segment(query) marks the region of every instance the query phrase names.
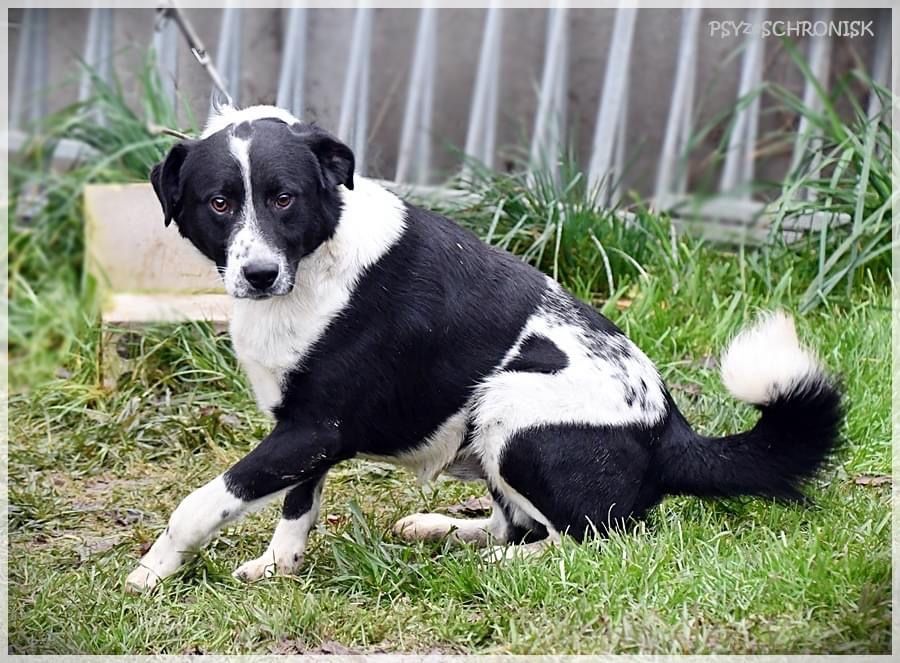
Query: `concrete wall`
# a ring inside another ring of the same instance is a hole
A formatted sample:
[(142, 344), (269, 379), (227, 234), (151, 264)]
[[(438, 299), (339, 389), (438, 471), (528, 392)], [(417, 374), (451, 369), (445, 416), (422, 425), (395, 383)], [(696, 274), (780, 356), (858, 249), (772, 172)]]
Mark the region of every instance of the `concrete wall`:
[[(652, 190), (656, 160), (661, 147), (673, 82), (680, 27), (680, 10), (654, 9), (638, 13), (631, 70), (628, 127), (630, 169), (625, 183), (646, 195)], [(484, 9), (444, 9), (439, 12), (438, 77), (435, 105), (433, 156), (436, 180), (459, 166), (452, 148), (464, 143), (484, 16)], [(380, 9), (376, 10), (371, 88), (369, 174), (393, 176), (418, 9)], [(547, 18), (545, 9), (509, 9), (505, 12), (499, 138), (504, 154), (528, 145), (542, 67)], [(573, 9), (569, 11), (570, 31), (569, 126), (582, 163), (587, 164), (614, 16), (613, 9)], [(353, 16), (352, 9), (313, 9), (309, 15), (306, 88), (307, 117), (336, 130)], [(734, 103), (738, 78), (740, 37), (709, 36), (708, 21), (742, 21), (746, 11), (705, 9), (701, 20), (698, 80), (697, 126), (703, 126)], [(276, 93), (284, 26), (282, 9), (244, 9), (243, 14), (243, 71), (240, 87), (240, 104), (272, 103)], [(81, 55), (88, 14), (87, 9), (57, 9), (50, 11), (50, 109), (56, 110), (75, 99), (78, 75), (75, 58)], [(123, 9), (115, 11), (115, 66), (127, 90), (137, 99), (135, 75), (151, 41), (155, 13), (150, 9)], [(179, 42), (179, 93), (201, 123), (206, 113), (210, 83), (183, 42)], [(802, 93), (802, 76), (775, 38), (766, 39), (765, 78)], [(874, 38), (837, 38), (833, 49), (832, 80), (847, 72), (857, 59), (871, 64)], [(186, 13), (204, 42), (215, 53), (220, 11), (189, 8)], [(10, 72), (14, 71), (21, 9), (8, 11)], [(786, 163), (787, 153), (764, 158), (757, 171), (764, 177), (780, 178)], [(764, 112), (760, 133), (780, 128), (789, 130), (796, 119), (782, 113)], [(835, 19), (875, 20), (875, 30), (890, 30), (890, 24), (879, 25), (875, 10), (836, 10)], [(694, 183), (698, 184), (705, 157), (722, 136), (714, 131), (704, 142), (693, 165)], [(769, 19), (810, 19), (811, 10), (769, 10)], [(501, 165), (512, 163), (509, 157), (497, 161)]]

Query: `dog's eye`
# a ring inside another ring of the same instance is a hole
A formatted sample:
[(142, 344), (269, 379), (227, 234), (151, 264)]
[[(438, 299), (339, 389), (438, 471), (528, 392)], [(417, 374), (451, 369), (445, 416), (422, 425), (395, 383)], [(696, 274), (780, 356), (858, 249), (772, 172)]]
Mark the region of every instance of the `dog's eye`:
[(226, 213), (229, 209), (229, 204), (226, 198), (220, 196), (216, 196), (211, 198), (209, 203), (214, 212), (221, 214)]
[(275, 206), (280, 209), (284, 209), (289, 208), (295, 198), (291, 195), (286, 193), (282, 193), (275, 198), (274, 201)]

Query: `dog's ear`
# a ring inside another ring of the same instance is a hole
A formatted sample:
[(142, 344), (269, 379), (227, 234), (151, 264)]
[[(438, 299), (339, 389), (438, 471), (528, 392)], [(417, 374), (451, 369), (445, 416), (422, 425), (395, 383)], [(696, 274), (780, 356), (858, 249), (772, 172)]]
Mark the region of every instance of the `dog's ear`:
[(344, 185), (348, 189), (353, 189), (353, 178), (355, 163), (354, 155), (350, 148), (328, 133), (316, 127), (312, 132), (306, 134), (305, 137), (312, 151), (317, 158), (328, 186), (333, 188), (340, 184)]
[(164, 215), (164, 222), (167, 227), (177, 215), (181, 194), (181, 171), (184, 160), (187, 155), (191, 145), (190, 141), (184, 141), (173, 146), (164, 160), (153, 167), (150, 174), (150, 181), (161, 204)]

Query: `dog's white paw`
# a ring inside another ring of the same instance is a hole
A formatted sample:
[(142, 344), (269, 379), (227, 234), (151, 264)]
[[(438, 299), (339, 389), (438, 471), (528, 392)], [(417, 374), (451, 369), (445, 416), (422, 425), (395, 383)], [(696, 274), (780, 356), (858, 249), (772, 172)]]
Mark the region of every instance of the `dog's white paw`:
[(234, 571), (233, 576), (245, 582), (253, 582), (263, 578), (268, 578), (277, 574), (285, 576), (294, 574), (302, 564), (303, 555), (299, 553), (289, 557), (277, 558), (268, 552), (261, 557), (244, 563)]
[(161, 579), (159, 575), (155, 573), (148, 567), (141, 565), (134, 569), (127, 577), (125, 583), (126, 590), (130, 593), (139, 593), (148, 591), (158, 584)]
[(519, 559), (523, 559), (537, 556), (558, 543), (554, 540), (548, 538), (536, 542), (525, 544), (494, 546), (489, 547), (481, 551), (482, 559), (488, 562), (496, 563), (504, 560)]
[(254, 582), (263, 578), (272, 577), (276, 571), (276, 566), (275, 561), (272, 556), (264, 556), (244, 563), (233, 572), (234, 577), (245, 582)]
[(445, 515), (434, 513), (416, 513), (398, 520), (392, 528), (394, 534), (407, 541), (431, 541), (438, 540), (448, 535), (453, 529), (453, 521)]

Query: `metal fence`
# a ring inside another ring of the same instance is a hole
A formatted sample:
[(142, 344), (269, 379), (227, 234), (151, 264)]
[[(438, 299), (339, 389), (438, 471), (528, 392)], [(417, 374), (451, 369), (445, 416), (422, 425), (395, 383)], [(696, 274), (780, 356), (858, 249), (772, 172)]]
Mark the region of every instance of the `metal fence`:
[[(637, 20), (641, 10), (626, 6), (616, 10), (604, 70), (596, 74), (602, 85), (586, 171), (589, 183), (599, 190), (602, 204), (616, 204), (622, 193), (619, 183), (628, 157), (629, 90), (634, 76), (631, 66)], [(434, 181), (432, 162), (434, 99), (438, 85), (436, 38), (447, 9), (421, 8), (416, 34), (411, 40), (411, 63), (393, 179), (399, 183), (425, 184)], [(690, 6), (681, 11), (676, 67), (670, 90), (659, 90), (671, 99), (652, 192), (655, 206), (666, 209), (688, 193), (686, 158), (692, 132), (697, 89), (698, 35), (705, 10)], [(559, 152), (569, 135), (567, 124), (567, 79), (570, 66), (569, 10), (562, 6), (545, 10), (547, 30), (536, 110), (531, 131), (529, 156), (531, 167), (555, 171)], [(721, 196), (743, 210), (750, 203), (760, 119), (760, 98), (751, 94), (763, 80), (764, 41), (754, 33), (747, 34), (741, 54), (737, 100), (750, 100), (736, 106), (718, 184)], [(504, 39), (504, 10), (497, 3), (485, 10), (463, 153), (491, 167), (497, 158), (498, 89), (502, 73), (501, 59)], [(372, 8), (362, 7), (354, 11), (336, 133), (354, 149), (361, 173), (366, 171), (372, 96), (370, 88), (374, 22)], [(35, 125), (46, 112), (48, 33), (48, 9), (26, 9), (22, 17), (10, 107), (10, 124), (13, 130)], [(305, 103), (309, 9), (296, 7), (283, 10), (284, 38), (276, 97), (276, 102), (301, 116)], [(244, 49), (240, 9), (228, 6), (221, 11), (219, 34), (214, 58), (230, 95), (240, 104), (239, 80)], [(114, 9), (91, 8), (83, 51), (84, 62), (106, 81), (112, 76)], [(178, 74), (176, 50), (183, 47), (174, 19), (163, 10), (158, 15), (152, 40), (165, 93), (174, 99)], [(806, 80), (802, 98), (810, 108), (818, 108), (817, 82), (827, 87), (832, 57), (832, 38), (816, 35), (807, 40), (807, 60), (816, 80)], [(869, 70), (873, 79), (884, 87), (890, 84), (890, 30), (880, 29)], [(801, 119), (793, 152), (795, 163), (815, 136), (815, 129)], [(746, 23), (757, 26), (766, 19), (766, 8), (747, 9)], [(92, 86), (86, 72), (79, 88), (79, 99), (86, 99)], [(818, 9), (812, 19), (827, 22), (833, 18), (833, 9)], [(867, 101), (871, 117), (881, 110), (877, 94)], [(890, 18), (888, 9), (878, 16), (889, 28)]]

